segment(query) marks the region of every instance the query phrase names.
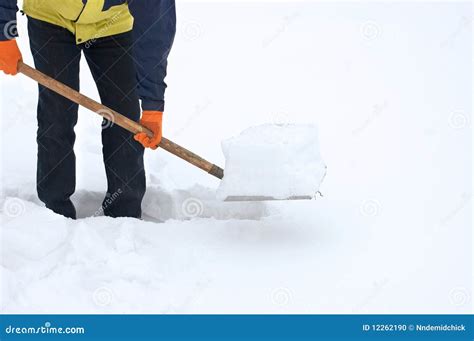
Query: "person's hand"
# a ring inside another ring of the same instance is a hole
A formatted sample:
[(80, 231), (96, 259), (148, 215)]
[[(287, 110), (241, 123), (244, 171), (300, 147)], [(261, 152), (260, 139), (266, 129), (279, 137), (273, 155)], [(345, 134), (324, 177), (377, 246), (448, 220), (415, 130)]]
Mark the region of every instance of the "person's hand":
[(150, 148), (154, 150), (158, 148), (162, 138), (162, 122), (163, 112), (157, 111), (143, 111), (141, 119), (140, 124), (151, 130), (154, 134), (153, 138), (148, 137), (146, 133), (139, 133), (134, 136), (134, 139), (141, 143), (145, 148)]
[(16, 75), (18, 72), (18, 62), (22, 60), (22, 56), (15, 39), (10, 39), (12, 40), (0, 41), (0, 68), (5, 74)]

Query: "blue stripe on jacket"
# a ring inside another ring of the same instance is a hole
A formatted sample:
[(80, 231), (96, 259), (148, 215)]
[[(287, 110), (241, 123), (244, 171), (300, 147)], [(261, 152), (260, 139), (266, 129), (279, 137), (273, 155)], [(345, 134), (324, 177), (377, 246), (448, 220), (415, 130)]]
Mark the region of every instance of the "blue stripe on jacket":
[[(128, 0), (129, 8), (134, 20), (133, 34), (135, 39), (133, 50), (139, 86), (138, 90), (143, 110), (164, 110), (164, 97), (166, 86), (165, 81), (168, 55), (172, 47), (176, 31), (176, 19), (175, 0)], [(16, 23), (17, 0), (0, 0), (0, 42), (18, 36), (15, 28)], [(107, 2), (112, 0), (106, 0), (103, 8), (107, 8)]]

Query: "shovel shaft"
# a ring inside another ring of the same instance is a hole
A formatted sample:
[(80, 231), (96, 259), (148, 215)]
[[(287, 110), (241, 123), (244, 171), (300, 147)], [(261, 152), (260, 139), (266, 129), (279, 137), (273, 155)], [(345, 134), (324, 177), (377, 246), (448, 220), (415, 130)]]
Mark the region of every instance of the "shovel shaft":
[[(151, 138), (153, 135), (152, 131), (132, 120), (115, 111), (84, 95), (62, 83), (21, 62), (18, 63), (18, 71), (49, 89), (86, 108), (100, 115), (115, 124), (116, 124), (134, 134), (141, 133), (145, 133)], [(223, 169), (211, 163), (197, 155), (173, 142), (163, 137), (159, 147), (175, 155), (201, 169), (220, 179), (223, 179)]]

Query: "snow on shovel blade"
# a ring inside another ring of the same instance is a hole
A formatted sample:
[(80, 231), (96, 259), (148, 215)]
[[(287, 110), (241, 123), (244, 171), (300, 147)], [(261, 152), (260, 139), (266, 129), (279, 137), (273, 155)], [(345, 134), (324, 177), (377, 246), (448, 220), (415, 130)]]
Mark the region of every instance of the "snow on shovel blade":
[(320, 185), (326, 173), (326, 166), (320, 156), (317, 130), (314, 125), (289, 124), (283, 125), (267, 124), (246, 129), (239, 136), (223, 141), (222, 147), (226, 160), (224, 176), (217, 191), (217, 198), (226, 201), (254, 201), (277, 200), (304, 200), (312, 199), (319, 190)]

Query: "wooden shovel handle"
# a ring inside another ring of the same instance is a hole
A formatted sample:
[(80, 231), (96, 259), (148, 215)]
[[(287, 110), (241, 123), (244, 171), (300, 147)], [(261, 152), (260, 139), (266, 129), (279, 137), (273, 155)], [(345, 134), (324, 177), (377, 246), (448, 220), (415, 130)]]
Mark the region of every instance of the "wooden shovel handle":
[[(49, 89), (86, 108), (102, 116), (108, 120), (116, 124), (134, 134), (145, 132), (149, 137), (153, 137), (153, 133), (149, 129), (113, 110), (84, 95), (62, 83), (48, 76), (20, 61), (18, 65), (18, 71)], [(223, 179), (223, 169), (209, 162), (197, 155), (173, 142), (163, 137), (159, 147), (175, 155), (201, 169), (220, 179)]]

